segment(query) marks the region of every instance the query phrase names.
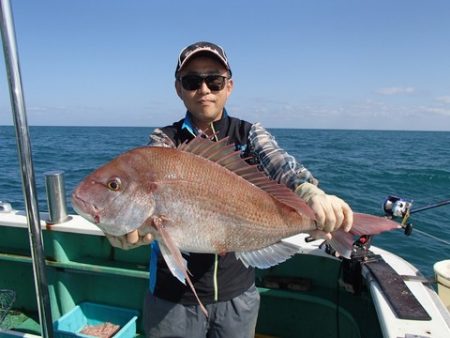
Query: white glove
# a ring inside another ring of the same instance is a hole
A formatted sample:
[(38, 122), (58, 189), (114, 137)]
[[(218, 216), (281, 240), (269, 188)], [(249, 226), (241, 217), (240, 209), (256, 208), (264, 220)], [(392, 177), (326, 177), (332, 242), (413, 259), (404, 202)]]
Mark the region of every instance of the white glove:
[(153, 236), (149, 233), (142, 235), (139, 233), (138, 229), (137, 229), (125, 235), (121, 236), (113, 236), (105, 233), (105, 235), (109, 241), (112, 246), (126, 250), (136, 248), (143, 245), (147, 245), (153, 241)]
[(328, 195), (323, 191), (311, 183), (303, 183), (296, 188), (295, 192), (311, 207), (315, 214), (318, 229), (327, 233), (332, 232), (341, 227), (347, 232), (351, 229), (353, 222), (353, 212), (346, 202), (334, 195)]

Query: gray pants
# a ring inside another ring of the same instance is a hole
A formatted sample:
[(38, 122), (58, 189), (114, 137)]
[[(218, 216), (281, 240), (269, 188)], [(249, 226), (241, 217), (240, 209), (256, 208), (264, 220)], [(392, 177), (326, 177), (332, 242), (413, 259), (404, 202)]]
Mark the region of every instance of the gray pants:
[(233, 338), (237, 337), (248, 338), (254, 338), (257, 317), (259, 308), (260, 296), (254, 284), (243, 294), (228, 301), (215, 303), (206, 305), (208, 313), (208, 317), (205, 316), (198, 305), (183, 305), (171, 302), (158, 298), (147, 292), (146, 298), (144, 303), (143, 320), (146, 337), (153, 338)]

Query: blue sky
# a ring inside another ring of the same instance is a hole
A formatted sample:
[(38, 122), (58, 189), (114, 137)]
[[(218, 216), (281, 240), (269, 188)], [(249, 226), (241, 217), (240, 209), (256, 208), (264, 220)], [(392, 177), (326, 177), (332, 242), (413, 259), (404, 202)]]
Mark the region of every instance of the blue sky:
[[(175, 94), (173, 73), (180, 48), (195, 41), (206, 40), (223, 45), (230, 59), (235, 87), (227, 105), (230, 114), (255, 122), (261, 122), (267, 127), (434, 130), (450, 130), (450, 2), (429, 0), (307, 1), (253, 1), (231, 0), (219, 2), (207, 1), (70, 0), (12, 1), (29, 125), (116, 126), (159, 126), (171, 123), (184, 115), (185, 107)], [(0, 126), (13, 124), (4, 64), (1, 57), (0, 74)]]

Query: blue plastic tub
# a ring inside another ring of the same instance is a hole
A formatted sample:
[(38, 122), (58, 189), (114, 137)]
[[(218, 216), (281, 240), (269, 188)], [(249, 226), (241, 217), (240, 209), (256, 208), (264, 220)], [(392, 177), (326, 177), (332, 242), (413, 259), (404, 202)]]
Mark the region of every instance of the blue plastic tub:
[(138, 316), (138, 312), (134, 310), (110, 306), (87, 302), (83, 302), (76, 306), (70, 311), (57, 320), (54, 324), (54, 329), (55, 337), (65, 338), (82, 337), (93, 337), (79, 332), (87, 325), (97, 325), (109, 322), (120, 326), (120, 330), (112, 337), (117, 338), (128, 338), (136, 336), (136, 320)]

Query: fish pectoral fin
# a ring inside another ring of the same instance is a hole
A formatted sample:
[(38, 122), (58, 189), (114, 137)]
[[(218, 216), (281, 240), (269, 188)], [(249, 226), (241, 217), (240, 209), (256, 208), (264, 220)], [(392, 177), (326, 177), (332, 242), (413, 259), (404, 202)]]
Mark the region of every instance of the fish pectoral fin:
[(246, 252), (236, 252), (235, 254), (237, 258), (241, 260), (246, 267), (250, 266), (255, 267), (262, 269), (268, 268), (283, 262), (295, 254), (299, 252), (299, 248), (292, 244), (285, 242), (279, 242), (270, 246), (260, 249), (252, 251)]
[(170, 220), (163, 215), (149, 217), (153, 227), (158, 231), (163, 241), (160, 245), (162, 255), (167, 265), (171, 272), (178, 280), (184, 284), (186, 284), (186, 277), (188, 272), (187, 267), (187, 261), (183, 257), (179, 249), (165, 228), (165, 223)]
[(165, 223), (167, 223), (171, 221), (171, 219), (165, 215), (163, 214), (159, 214), (161, 215), (153, 215), (146, 219), (146, 220), (143, 225), (148, 225), (152, 226), (158, 230), (162, 227), (165, 227)]
[(200, 300), (192, 283), (189, 276), (189, 272), (187, 268), (187, 261), (183, 257), (180, 250), (175, 243), (165, 228), (164, 223), (163, 217), (159, 216), (153, 216), (153, 225), (157, 230), (162, 238), (162, 242), (160, 241), (159, 245), (162, 255), (172, 274), (185, 285), (188, 284), (195, 296), (199, 304), (201, 309), (206, 316), (208, 316), (206, 309)]
[(174, 276), (181, 282), (186, 285), (187, 262), (181, 255), (181, 262), (177, 262), (177, 260), (176, 255), (172, 254), (172, 252), (168, 249), (166, 245), (160, 243), (160, 247), (161, 253), (167, 265), (173, 276)]

